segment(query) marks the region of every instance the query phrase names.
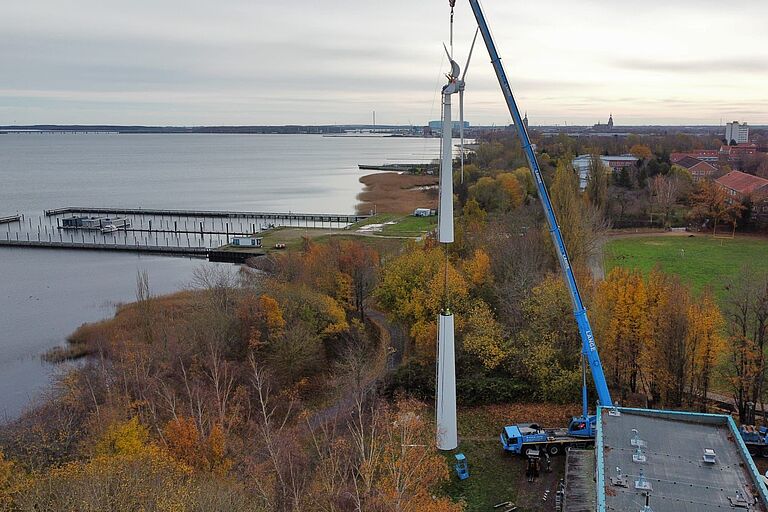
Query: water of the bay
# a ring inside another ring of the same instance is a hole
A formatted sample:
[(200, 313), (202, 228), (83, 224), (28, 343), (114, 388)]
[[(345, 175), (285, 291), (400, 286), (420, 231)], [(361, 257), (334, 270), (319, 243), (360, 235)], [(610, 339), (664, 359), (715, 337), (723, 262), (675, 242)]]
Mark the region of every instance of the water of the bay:
[[(324, 137), (317, 135), (217, 135), (15, 134), (1, 134), (0, 139), (0, 217), (20, 212), (30, 216), (42, 215), (42, 210), (66, 206), (132, 207), (186, 209), (352, 213), (361, 187), (357, 179), (368, 172), (358, 170), (357, 164), (399, 163), (431, 160), (438, 155), (438, 139), (382, 137)], [(112, 316), (116, 304), (133, 300), (137, 272), (147, 270), (154, 294), (172, 293), (190, 282), (195, 267), (210, 264), (196, 259), (115, 253), (42, 249), (0, 248), (0, 421), (18, 416), (49, 384), (53, 367), (39, 360), (42, 352), (61, 344), (78, 325)], [(0, 224), (0, 232), (15, 228)]]

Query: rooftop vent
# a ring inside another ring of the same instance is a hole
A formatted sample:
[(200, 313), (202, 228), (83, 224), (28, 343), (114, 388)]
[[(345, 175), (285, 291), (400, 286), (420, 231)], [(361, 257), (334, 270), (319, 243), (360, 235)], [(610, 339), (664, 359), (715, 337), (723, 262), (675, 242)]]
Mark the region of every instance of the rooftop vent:
[(627, 488), (629, 487), (628, 481), (626, 476), (622, 472), (621, 468), (617, 466), (616, 468), (617, 476), (611, 478), (611, 484), (615, 486)]
[(650, 493), (645, 493), (645, 504), (640, 510), (640, 512), (653, 512), (653, 510), (650, 506)]
[(712, 449), (706, 448), (705, 450), (704, 448), (703, 462), (709, 464), (716, 464), (717, 462), (717, 457), (715, 451)]
[(637, 480), (635, 480), (635, 489), (640, 490), (652, 491), (652, 487), (651, 482), (646, 479), (644, 475), (642, 468), (639, 473), (639, 476)]
[(738, 490), (736, 490), (735, 496), (729, 496), (728, 499), (730, 503), (732, 508), (742, 508), (746, 509), (750, 507), (750, 503), (747, 498), (743, 493)]
[(632, 457), (634, 463), (645, 463), (647, 460), (646, 455), (645, 455), (640, 447), (637, 447)]
[(647, 447), (647, 443), (639, 437), (639, 433), (637, 429), (632, 429), (632, 433), (633, 435), (631, 439), (631, 445), (635, 447), (643, 448)]
[(615, 405), (611, 407), (608, 412), (609, 416), (612, 416), (617, 417), (621, 416), (621, 413)]

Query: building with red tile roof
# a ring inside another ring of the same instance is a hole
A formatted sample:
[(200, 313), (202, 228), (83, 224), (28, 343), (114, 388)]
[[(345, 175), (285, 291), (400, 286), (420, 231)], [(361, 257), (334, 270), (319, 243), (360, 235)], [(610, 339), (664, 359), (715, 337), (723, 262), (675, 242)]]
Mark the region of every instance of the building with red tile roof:
[(686, 156), (673, 163), (674, 165), (678, 165), (688, 170), (691, 174), (694, 182), (698, 182), (713, 177), (718, 170), (715, 166), (708, 162), (690, 156)]
[(765, 193), (768, 194), (768, 179), (745, 173), (738, 171), (732, 171), (715, 180), (718, 185), (730, 192), (729, 195), (741, 198), (746, 197), (751, 197)]
[(726, 160), (731, 162), (735, 161), (744, 156), (756, 154), (758, 150), (757, 144), (738, 144), (736, 145), (723, 145), (720, 150), (720, 155)]
[(674, 164), (686, 157), (692, 157), (706, 162), (715, 163), (719, 161), (720, 157), (720, 150), (693, 150), (686, 152), (675, 152), (670, 154), (670, 162)]
[(716, 179), (715, 183), (723, 189), (732, 201), (738, 201), (749, 200), (752, 204), (752, 216), (755, 221), (763, 224), (768, 222), (768, 179), (737, 171), (732, 171)]

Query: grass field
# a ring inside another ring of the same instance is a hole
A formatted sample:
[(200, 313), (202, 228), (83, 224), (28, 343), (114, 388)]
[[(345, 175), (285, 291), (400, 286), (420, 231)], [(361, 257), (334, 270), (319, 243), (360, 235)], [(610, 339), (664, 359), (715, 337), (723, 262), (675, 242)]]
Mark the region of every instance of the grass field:
[[(524, 457), (506, 453), (501, 447), (499, 435), (503, 426), (516, 423), (537, 421), (546, 426), (565, 426), (571, 415), (578, 413), (578, 406), (547, 404), (507, 404), (459, 408), (459, 424), (460, 444), (457, 451), (466, 454), (471, 477), (461, 482), (453, 472), (451, 480), (444, 488), (444, 492), (455, 500), (464, 500), (467, 512), (480, 512), (493, 511), (496, 504), (509, 501), (518, 506), (518, 510), (533, 512), (554, 510), (554, 500), (558, 482), (564, 475), (564, 456), (553, 457), (551, 472), (543, 472), (535, 482), (529, 483), (525, 477), (526, 462)], [(446, 460), (452, 467), (454, 462), (454, 452), (446, 453)], [(550, 490), (546, 502), (543, 497), (546, 490)], [(506, 510), (507, 506), (499, 509)]]
[(437, 224), (437, 216), (422, 217), (418, 217), (411, 215), (407, 215), (388, 213), (380, 213), (350, 226), (350, 230), (356, 230), (372, 224), (382, 224), (381, 230), (372, 233), (385, 236), (418, 237), (429, 231), (433, 230)]
[(421, 217), (417, 217), (409, 215), (399, 219), (395, 224), (391, 224), (385, 225), (382, 231), (382, 235), (399, 236), (419, 236), (426, 232), (430, 231), (436, 227), (437, 223), (437, 216)]
[(751, 237), (737, 237), (733, 239), (720, 239), (705, 235), (687, 236), (670, 236), (629, 237), (613, 239), (606, 243), (604, 251), (604, 260), (606, 275), (613, 267), (637, 268), (646, 273), (658, 266), (662, 271), (679, 276), (685, 282), (690, 284), (697, 292), (708, 286), (719, 299), (723, 297), (728, 281), (739, 272), (747, 262), (760, 271), (768, 271), (768, 240)]

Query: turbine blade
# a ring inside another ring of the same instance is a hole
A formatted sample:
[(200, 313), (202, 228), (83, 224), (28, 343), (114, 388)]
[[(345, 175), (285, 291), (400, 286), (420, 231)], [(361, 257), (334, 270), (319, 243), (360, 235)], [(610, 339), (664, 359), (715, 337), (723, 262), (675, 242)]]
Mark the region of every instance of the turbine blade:
[(457, 79), (460, 73), (460, 69), (457, 63), (453, 59), (446, 46), (443, 42), (444, 49), (448, 58), (449, 63), (451, 70), (449, 75), (452, 81), (453, 80)]
[(466, 76), (471, 59), (473, 51), (479, 31), (479, 27), (477, 27), (473, 39), (468, 56), (466, 66), (465, 64), (464, 72), (461, 78), (462, 82)]
[(450, 63), (452, 60), (452, 58), (450, 53), (445, 43), (443, 41), (442, 45), (443, 44), (444, 49)]

